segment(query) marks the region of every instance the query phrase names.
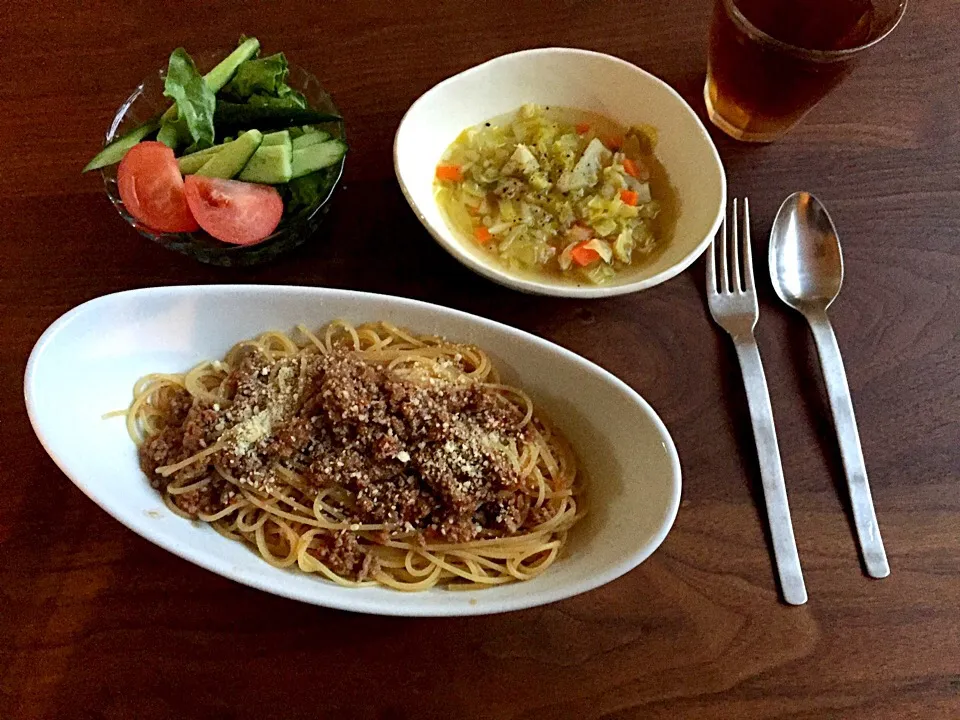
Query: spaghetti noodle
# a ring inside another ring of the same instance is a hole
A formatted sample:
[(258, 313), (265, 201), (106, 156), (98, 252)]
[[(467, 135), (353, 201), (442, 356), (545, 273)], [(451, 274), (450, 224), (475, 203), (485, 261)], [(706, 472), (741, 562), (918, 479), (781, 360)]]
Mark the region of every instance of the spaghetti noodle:
[(234, 345), (223, 361), (204, 362), (184, 374), (150, 374), (138, 380), (126, 418), (128, 431), (138, 446), (142, 467), (172, 512), (209, 523), (222, 535), (251, 544), (269, 564), (319, 574), (340, 585), (354, 587), (381, 585), (409, 592), (442, 585), (450, 589), (472, 589), (531, 579), (554, 563), (580, 514), (576, 460), (568, 444), (537, 411), (524, 391), (502, 383), (488, 356), (479, 348), (431, 336), (416, 336), (382, 321), (355, 327), (339, 320), (317, 335), (300, 325), (295, 336), (272, 331)]

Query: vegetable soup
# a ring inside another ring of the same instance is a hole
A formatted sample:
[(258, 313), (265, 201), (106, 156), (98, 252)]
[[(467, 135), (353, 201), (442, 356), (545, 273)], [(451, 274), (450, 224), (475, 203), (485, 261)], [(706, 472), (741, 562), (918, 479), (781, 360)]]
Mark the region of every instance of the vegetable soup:
[(504, 265), (519, 274), (545, 274), (579, 283), (601, 284), (654, 258), (672, 236), (678, 209), (677, 195), (655, 153), (657, 130), (649, 126), (626, 129), (599, 114), (567, 108), (547, 108), (529, 104), (510, 114), (464, 130), (445, 152), (436, 170), (435, 197), (449, 225), (468, 242), (478, 243)]

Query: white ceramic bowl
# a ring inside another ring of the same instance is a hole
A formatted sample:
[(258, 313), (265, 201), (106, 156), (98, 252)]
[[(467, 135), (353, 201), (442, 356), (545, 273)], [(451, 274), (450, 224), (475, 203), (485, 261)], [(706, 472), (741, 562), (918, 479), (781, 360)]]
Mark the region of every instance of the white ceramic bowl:
[[(701, 121), (677, 92), (655, 76), (619, 58), (580, 49), (546, 48), (520, 52), (499, 57), (443, 81), (421, 96), (408, 110), (397, 131), (394, 148), (395, 171), (410, 206), (436, 240), (458, 260), (481, 275), (512, 288), (530, 293), (583, 298), (617, 295), (652, 287), (674, 276), (693, 263), (710, 242), (720, 224), (726, 200), (726, 177), (717, 151)], [(529, 102), (547, 106), (576, 108), (599, 113), (626, 127), (647, 123), (657, 128), (659, 136), (656, 152), (679, 196), (680, 210), (675, 233), (668, 247), (649, 265), (626, 271), (604, 286), (521, 277), (502, 267), (476, 244), (464, 241), (448, 227), (435, 201), (433, 187), (436, 165), (446, 149), (465, 128), (510, 112)]]
[[(659, 546), (674, 521), (680, 499), (680, 468), (674, 444), (658, 416), (640, 396), (611, 374), (575, 354), (535, 336), (475, 316), (411, 300), (340, 290), (267, 286), (188, 286), (137, 290), (102, 297), (79, 306), (56, 321), (40, 338), (29, 359), (25, 380), (25, 398), (31, 422), (44, 448), (75, 485), (115, 518), (150, 541), (202, 567), (264, 591), (324, 606), (385, 615), (443, 616), (485, 614), (541, 605), (595, 588), (634, 568)], [(570, 439), (587, 474), (588, 514), (571, 532), (567, 551), (547, 572), (530, 581), (476, 591), (404, 593), (383, 588), (345, 589), (317, 576), (272, 567), (242, 543), (226, 539), (206, 525), (186, 520), (170, 512), (142, 473), (122, 418), (101, 419), (105, 412), (128, 406), (134, 381), (148, 372), (182, 372), (203, 359), (220, 358), (235, 342), (271, 328), (292, 329), (298, 322), (318, 327), (338, 317), (357, 322), (381, 319), (419, 331), (475, 343), (488, 350), (508, 381), (522, 385)]]

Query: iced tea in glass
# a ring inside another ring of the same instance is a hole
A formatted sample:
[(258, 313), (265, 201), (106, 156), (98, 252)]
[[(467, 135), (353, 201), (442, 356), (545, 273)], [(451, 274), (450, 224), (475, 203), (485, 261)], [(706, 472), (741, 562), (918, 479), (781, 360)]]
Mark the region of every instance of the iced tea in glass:
[(757, 142), (769, 142), (781, 136), (792, 127), (850, 72), (863, 51), (879, 42), (898, 24), (906, 8), (907, 0), (716, 0), (709, 39), (708, 68), (704, 95), (710, 120), (718, 127), (736, 139)]

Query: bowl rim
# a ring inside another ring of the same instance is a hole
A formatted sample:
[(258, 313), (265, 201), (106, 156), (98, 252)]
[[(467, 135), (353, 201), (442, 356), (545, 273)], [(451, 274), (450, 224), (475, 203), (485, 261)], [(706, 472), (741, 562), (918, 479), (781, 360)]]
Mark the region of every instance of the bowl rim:
[[(579, 48), (549, 46), (518, 51), (494, 57), (444, 79), (421, 94), (410, 106), (402, 118), (394, 136), (393, 153), (395, 175), (408, 205), (436, 242), (458, 261), (478, 274), (506, 287), (530, 294), (572, 298), (601, 298), (633, 293), (653, 287), (673, 278), (691, 266), (705, 250), (717, 232), (723, 217), (727, 199), (726, 171), (716, 146), (699, 116), (676, 90), (660, 78), (632, 63), (610, 54)], [(461, 79), (465, 76), (481, 71), (489, 65), (508, 59), (546, 54), (566, 54), (597, 58), (626, 67), (645, 79), (663, 88), (688, 111), (720, 170), (721, 199), (709, 232), (691, 251), (671, 266), (651, 277), (616, 285), (578, 286), (556, 282), (535, 280), (512, 273), (493, 264), (481, 262), (463, 250), (457, 242), (450, 243), (426, 218), (419, 208), (403, 178), (399, 161), (400, 136), (409, 117), (416, 107), (430, 95)]]

